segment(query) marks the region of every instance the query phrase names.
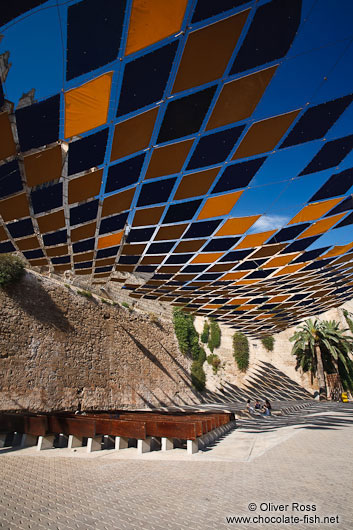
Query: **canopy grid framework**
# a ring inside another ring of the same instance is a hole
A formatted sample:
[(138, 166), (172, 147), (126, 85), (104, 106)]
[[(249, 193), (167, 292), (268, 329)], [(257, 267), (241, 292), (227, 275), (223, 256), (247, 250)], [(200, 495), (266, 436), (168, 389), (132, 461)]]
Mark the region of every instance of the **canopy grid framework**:
[[(342, 303), (353, 296), (353, 236), (342, 244), (339, 236), (353, 225), (352, 91), (352, 29), (344, 26), (343, 19), (352, 20), (352, 7), (344, 0), (335, 9), (333, 0), (217, 0), (85, 0), (64, 2), (29, 1), (8, 7), (0, 19), (5, 44), (8, 28), (23, 17), (36, 17), (42, 8), (56, 9), (62, 29), (64, 75), (61, 88), (44, 99), (15, 107), (8, 98), (5, 75), (0, 86), (0, 253), (20, 253), (31, 266), (88, 276), (93, 283), (120, 282), (133, 298), (157, 299), (181, 306), (197, 315), (209, 316), (257, 337), (280, 331), (304, 318)], [(342, 27), (322, 27), (323, 9), (338, 11)], [(133, 282), (123, 274), (130, 273), (145, 279)]]

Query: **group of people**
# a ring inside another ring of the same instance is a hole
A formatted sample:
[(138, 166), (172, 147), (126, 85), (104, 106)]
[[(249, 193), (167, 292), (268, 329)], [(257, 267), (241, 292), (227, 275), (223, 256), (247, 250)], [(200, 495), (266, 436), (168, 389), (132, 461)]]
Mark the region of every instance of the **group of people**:
[(264, 403), (262, 403), (257, 399), (254, 406), (251, 405), (251, 401), (248, 398), (246, 408), (249, 413), (257, 413), (262, 414), (266, 416), (271, 416), (271, 411), (272, 409), (271, 404), (268, 399), (265, 399)]

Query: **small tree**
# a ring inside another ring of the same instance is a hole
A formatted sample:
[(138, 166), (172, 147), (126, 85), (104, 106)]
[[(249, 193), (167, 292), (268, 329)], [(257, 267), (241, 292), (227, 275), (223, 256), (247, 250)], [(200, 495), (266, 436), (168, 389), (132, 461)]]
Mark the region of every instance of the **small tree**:
[(220, 347), (221, 341), (221, 332), (220, 328), (218, 324), (214, 319), (210, 319), (210, 331), (208, 343), (208, 346), (212, 353), (216, 348)]
[(191, 375), (192, 383), (196, 390), (202, 391), (205, 387), (206, 377), (202, 364), (198, 361), (194, 361), (192, 364), (191, 369)]
[(238, 332), (233, 335), (233, 355), (240, 371), (245, 372), (249, 365), (249, 345), (247, 337), (241, 332)]
[(4, 287), (10, 284), (20, 280), (23, 275), (25, 271), (24, 264), (20, 258), (11, 254), (2, 254), (0, 257), (0, 287)]
[(261, 341), (264, 347), (269, 351), (273, 351), (274, 347), (274, 342), (275, 342), (273, 337), (271, 336), (266, 336), (261, 339)]
[(207, 344), (209, 337), (210, 326), (209, 325), (207, 321), (208, 320), (205, 320), (202, 333), (201, 336), (201, 342), (205, 344)]

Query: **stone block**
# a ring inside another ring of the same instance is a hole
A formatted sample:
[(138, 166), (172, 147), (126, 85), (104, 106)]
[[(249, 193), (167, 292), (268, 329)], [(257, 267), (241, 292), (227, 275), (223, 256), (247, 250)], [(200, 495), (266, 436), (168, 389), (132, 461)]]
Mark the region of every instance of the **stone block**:
[(87, 440), (87, 453), (89, 453), (95, 451), (101, 450), (102, 436), (95, 436), (97, 437), (89, 438)]
[(54, 435), (49, 435), (45, 436), (40, 436), (38, 437), (37, 448), (38, 451), (46, 449), (49, 449), (53, 448), (54, 439)]
[(198, 444), (198, 439), (194, 440), (187, 440), (187, 454), (189, 455), (197, 453), (199, 449)]
[(173, 439), (164, 437), (162, 437), (161, 440), (161, 450), (163, 451), (172, 450), (174, 447), (174, 443)]
[(68, 448), (70, 449), (83, 446), (82, 445), (82, 437), (78, 437), (73, 435), (69, 435), (68, 442)]
[(138, 454), (142, 454), (145, 453), (150, 452), (151, 439), (149, 438), (145, 439), (147, 440), (138, 440), (137, 443)]
[(116, 436), (115, 439), (115, 450), (119, 450), (128, 448), (128, 438), (123, 437), (119, 436)]

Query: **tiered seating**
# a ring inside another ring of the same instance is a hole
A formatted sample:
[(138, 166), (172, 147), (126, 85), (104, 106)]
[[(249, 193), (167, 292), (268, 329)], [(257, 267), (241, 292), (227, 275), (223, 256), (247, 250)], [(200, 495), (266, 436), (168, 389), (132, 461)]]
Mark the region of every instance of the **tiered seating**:
[(160, 440), (162, 450), (172, 449), (174, 445), (174, 440), (186, 440), (188, 453), (192, 454), (226, 432), (235, 425), (234, 414), (227, 412), (201, 412), (177, 413), (142, 411), (137, 412), (119, 411), (112, 413), (91, 413), (83, 414), (61, 413), (44, 415), (26, 414), (0, 414), (0, 438), (4, 444), (8, 433), (23, 433), (21, 447), (37, 444), (38, 450), (53, 447), (54, 440), (57, 435), (68, 438), (68, 448), (81, 446), (83, 439), (87, 438), (87, 451), (100, 450), (103, 436), (106, 447), (108, 440), (114, 440), (116, 450), (128, 447), (128, 440), (133, 439), (137, 440), (138, 453), (143, 453), (149, 451), (152, 438)]

